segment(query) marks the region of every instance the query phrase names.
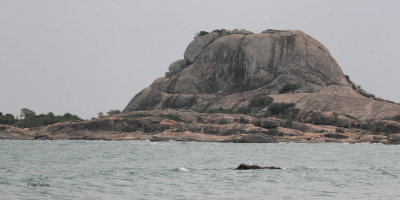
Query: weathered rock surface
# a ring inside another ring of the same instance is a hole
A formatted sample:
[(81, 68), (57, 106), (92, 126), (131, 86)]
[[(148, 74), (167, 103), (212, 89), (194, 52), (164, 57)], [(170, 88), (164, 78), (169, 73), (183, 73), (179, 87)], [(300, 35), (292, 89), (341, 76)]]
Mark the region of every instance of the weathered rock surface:
[(314, 143), (329, 142), (347, 142), (351, 143), (362, 142), (378, 142), (392, 144), (397, 144), (400, 133), (400, 122), (387, 120), (375, 121), (370, 123), (362, 129), (356, 128), (339, 128), (342, 130), (337, 131), (338, 127), (331, 125), (326, 125), (298, 122), (279, 119), (274, 117), (262, 118), (256, 118), (251, 116), (240, 114), (206, 113), (200, 113), (191, 111), (177, 110), (152, 110), (150, 111), (135, 111), (88, 121), (78, 122), (63, 122), (43, 127), (28, 129), (23, 129), (7, 126), (0, 126), (0, 139), (39, 139), (43, 140), (64, 139), (74, 139), (91, 140), (95, 139), (108, 140), (142, 140), (165, 141), (173, 140), (180, 141), (228, 142), (249, 143), (300, 142)]
[(333, 124), (336, 120), (336, 117), (332, 111), (325, 111), (316, 110), (312, 111), (300, 111), (298, 114), (297, 119), (301, 122), (317, 124), (329, 125)]
[(276, 143), (277, 141), (276, 139), (271, 136), (265, 135), (254, 134), (250, 135), (247, 135), (243, 136), (239, 139), (233, 139), (232, 142), (237, 143)]
[(26, 130), (10, 126), (0, 124), (0, 139), (23, 139), (27, 140), (31, 139), (35, 139), (33, 134), (31, 134)]
[[(389, 118), (400, 114), (400, 105), (377, 99), (363, 91), (347, 78), (327, 49), (320, 43), (308, 35), (300, 31), (269, 30), (256, 34), (243, 30), (235, 30), (231, 32), (224, 30), (220, 30), (198, 37), (189, 44), (184, 55), (185, 61), (180, 61), (172, 64), (166, 77), (159, 78), (152, 84), (133, 97), (123, 112), (142, 110), (182, 109), (200, 112), (221, 108), (238, 112), (249, 111), (253, 114), (261, 114), (265, 108), (252, 109), (249, 103), (252, 98), (259, 95), (268, 95), (274, 98), (275, 102), (295, 103), (297, 108), (305, 111), (320, 110), (329, 110), (341, 115), (349, 115), (365, 120)], [(290, 83), (299, 87), (295, 92), (288, 94), (278, 94), (282, 87)], [(332, 117), (323, 113), (320, 117), (314, 116), (314, 123), (330, 124)]]
[(358, 127), (359, 125), (357, 121), (357, 120), (352, 119), (348, 117), (341, 115), (336, 118), (336, 125), (339, 127), (351, 128), (352, 127)]
[(176, 61), (171, 64), (170, 65), (168, 69), (169, 69), (169, 72), (166, 72), (166, 77), (170, 77), (178, 73), (184, 69), (184, 68), (188, 66), (188, 62), (184, 59), (181, 59)]
[(189, 63), (193, 63), (196, 59), (203, 51), (208, 45), (220, 37), (222, 36), (217, 33), (211, 33), (197, 38), (191, 42), (185, 51), (184, 56), (184, 57)]

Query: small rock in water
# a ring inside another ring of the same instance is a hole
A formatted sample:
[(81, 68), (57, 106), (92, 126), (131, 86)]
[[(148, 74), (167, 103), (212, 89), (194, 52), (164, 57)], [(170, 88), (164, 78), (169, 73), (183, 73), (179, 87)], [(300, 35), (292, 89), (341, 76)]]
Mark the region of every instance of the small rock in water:
[(235, 170), (241, 170), (256, 169), (282, 169), (279, 167), (272, 166), (268, 167), (261, 167), (257, 165), (251, 165), (243, 164), (243, 163), (239, 165)]

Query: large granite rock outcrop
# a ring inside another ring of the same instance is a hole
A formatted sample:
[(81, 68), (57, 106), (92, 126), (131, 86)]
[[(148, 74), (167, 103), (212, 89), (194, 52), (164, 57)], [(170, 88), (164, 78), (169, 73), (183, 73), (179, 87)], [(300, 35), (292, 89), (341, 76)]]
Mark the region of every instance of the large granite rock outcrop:
[[(362, 119), (382, 119), (400, 114), (400, 106), (374, 97), (361, 90), (345, 76), (337, 63), (326, 48), (319, 42), (303, 32), (295, 30), (282, 31), (278, 30), (268, 30), (257, 34), (244, 30), (227, 31), (222, 29), (195, 38), (189, 45), (184, 54), (184, 59), (174, 62), (165, 76), (157, 79), (151, 85), (135, 95), (123, 112), (142, 110), (183, 109), (200, 112), (221, 108), (238, 112), (249, 112), (256, 114), (266, 110), (262, 107), (253, 110), (249, 104), (252, 98), (259, 95), (268, 95), (274, 98), (275, 102), (295, 103), (297, 108), (308, 111), (315, 110), (331, 110), (339, 114), (346, 114)], [(296, 85), (296, 90), (286, 94), (280, 94), (281, 89), (288, 84)], [(322, 120), (321, 123), (328, 123)]]

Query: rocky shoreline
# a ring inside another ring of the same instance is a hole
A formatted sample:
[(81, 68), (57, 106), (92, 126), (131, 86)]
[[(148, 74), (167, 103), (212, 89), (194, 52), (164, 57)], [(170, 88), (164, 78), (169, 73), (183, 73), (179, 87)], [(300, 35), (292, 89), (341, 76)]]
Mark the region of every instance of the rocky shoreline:
[[(107, 117), (79, 122), (63, 122), (43, 127), (24, 129), (4, 125), (0, 125), (0, 139), (43, 140), (57, 140), (61, 139), (80, 140), (138, 140), (167, 141), (171, 140), (180, 141), (219, 142), (252, 143), (298, 142), (305, 143), (326, 143), (331, 142), (344, 143), (369, 143), (400, 144), (400, 122), (387, 120), (363, 121), (352, 119), (345, 116), (337, 115), (330, 111), (300, 111), (297, 116), (297, 120), (280, 119), (275, 117), (257, 118), (252, 116), (241, 114), (209, 113), (201, 113), (183, 110), (152, 110), (150, 111), (135, 111)], [(387, 132), (375, 132), (382, 129)]]

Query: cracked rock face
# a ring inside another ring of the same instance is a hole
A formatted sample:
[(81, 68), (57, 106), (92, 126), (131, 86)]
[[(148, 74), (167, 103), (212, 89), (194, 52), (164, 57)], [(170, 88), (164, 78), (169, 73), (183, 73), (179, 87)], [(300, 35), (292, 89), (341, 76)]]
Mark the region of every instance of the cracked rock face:
[(307, 35), (299, 31), (289, 31), (284, 33), (274, 34), (269, 33), (245, 35), (243, 34), (234, 34), (222, 37), (213, 42), (208, 45), (186, 70), (182, 71), (175, 80), (170, 80), (167, 82), (174, 82), (173, 86), (168, 88), (162, 88), (171, 93), (195, 93), (200, 94), (219, 93), (227, 93), (242, 92), (257, 89), (263, 87), (268, 87), (277, 88), (276, 86), (288, 83), (294, 83), (301, 86), (305, 89), (317, 89), (321, 86), (336, 85), (346, 85), (348, 84), (341, 69), (330, 55), (327, 49)]
[[(220, 30), (198, 37), (190, 43), (184, 54), (184, 59), (172, 63), (165, 77), (157, 79), (153, 84), (136, 95), (125, 108), (124, 112), (139, 110), (165, 109), (169, 108), (180, 109), (187, 109), (202, 112), (208, 109), (221, 108), (237, 111), (248, 110), (250, 99), (257, 95), (270, 95), (274, 96), (275, 101), (296, 103), (298, 108), (306, 110), (328, 109), (340, 113), (349, 114), (362, 118), (385, 117), (378, 114), (378, 109), (366, 112), (359, 110), (371, 107), (381, 108), (385, 111), (392, 111), (389, 115), (400, 113), (400, 109), (397, 104), (393, 112), (393, 106), (385, 102), (369, 103), (373, 100), (364, 98), (352, 87), (352, 83), (347, 80), (338, 64), (323, 45), (308, 35), (300, 31), (291, 31), (269, 30), (256, 34), (245, 30), (233, 31)], [(298, 88), (294, 94), (277, 95), (286, 84), (296, 84)], [(346, 101), (362, 102), (356, 106), (358, 110), (345, 107)], [(336, 100), (328, 105), (324, 101)]]

